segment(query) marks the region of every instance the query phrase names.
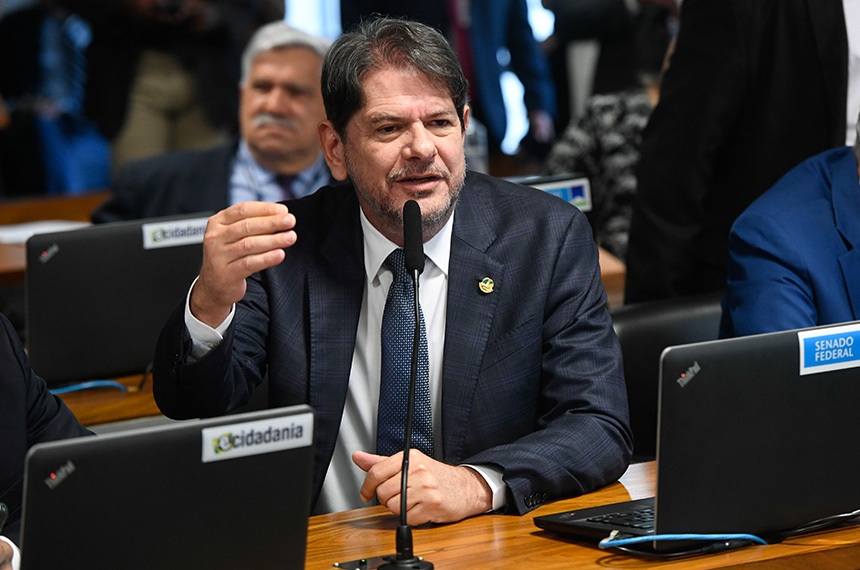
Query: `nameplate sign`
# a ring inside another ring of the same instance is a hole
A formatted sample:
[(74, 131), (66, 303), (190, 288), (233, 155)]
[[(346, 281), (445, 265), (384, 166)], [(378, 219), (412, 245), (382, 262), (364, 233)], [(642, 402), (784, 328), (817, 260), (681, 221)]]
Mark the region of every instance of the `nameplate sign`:
[(801, 331), (797, 333), (800, 351), (800, 374), (805, 375), (850, 368), (860, 367), (860, 324), (847, 325), (811, 331)]
[(150, 249), (180, 246), (198, 243), (202, 244), (208, 217), (201, 217), (169, 221), (147, 223), (142, 225), (143, 249)]
[(235, 424), (228, 424), (202, 429), (202, 462), (206, 463), (239, 457), (269, 453), (288, 449), (311, 446), (313, 438), (313, 413), (295, 415)]

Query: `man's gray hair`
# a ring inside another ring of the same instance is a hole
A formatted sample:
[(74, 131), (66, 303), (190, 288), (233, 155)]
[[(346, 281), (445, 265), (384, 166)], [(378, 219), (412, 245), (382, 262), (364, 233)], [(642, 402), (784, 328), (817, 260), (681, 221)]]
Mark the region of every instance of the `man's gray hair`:
[(283, 21), (277, 21), (265, 25), (258, 29), (249, 42), (242, 55), (242, 71), (240, 84), (245, 84), (255, 61), (262, 53), (281, 48), (294, 47), (305, 47), (319, 55), (323, 59), (331, 43), (328, 39), (312, 35), (291, 26)]

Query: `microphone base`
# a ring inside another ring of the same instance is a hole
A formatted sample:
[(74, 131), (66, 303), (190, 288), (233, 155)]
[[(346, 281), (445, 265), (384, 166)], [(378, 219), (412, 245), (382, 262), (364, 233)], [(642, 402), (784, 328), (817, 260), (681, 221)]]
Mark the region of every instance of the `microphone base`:
[(417, 557), (413, 557), (409, 559), (399, 560), (395, 556), (385, 557), (387, 562), (379, 566), (377, 570), (433, 570), (434, 565), (430, 562)]

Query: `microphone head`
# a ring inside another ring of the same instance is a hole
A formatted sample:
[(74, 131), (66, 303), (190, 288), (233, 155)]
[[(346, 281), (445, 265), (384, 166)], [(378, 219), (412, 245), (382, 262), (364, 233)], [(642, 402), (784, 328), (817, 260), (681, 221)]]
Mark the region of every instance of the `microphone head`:
[(413, 200), (409, 200), (404, 204), (403, 211), (404, 245), (404, 253), (406, 270), (412, 273), (416, 270), (420, 275), (423, 271), (425, 263), (423, 248), (422, 217), (419, 204)]

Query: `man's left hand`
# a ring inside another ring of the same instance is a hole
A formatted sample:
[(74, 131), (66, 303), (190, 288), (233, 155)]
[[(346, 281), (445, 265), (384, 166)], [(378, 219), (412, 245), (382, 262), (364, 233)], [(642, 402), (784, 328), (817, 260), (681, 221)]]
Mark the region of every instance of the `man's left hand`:
[[(417, 450), (411, 449), (409, 459), (407, 510), (407, 524), (418, 525), (428, 522), (443, 523), (454, 522), (489, 511), (492, 507), (492, 492), (488, 484), (478, 472), (466, 466), (452, 466), (432, 459)], [(396, 514), (400, 514), (401, 499), (400, 495), (401, 485), (402, 451), (388, 457), (357, 451), (352, 455), (353, 461), (368, 474), (361, 489), (361, 497), (366, 503), (376, 495), (380, 503)]]

